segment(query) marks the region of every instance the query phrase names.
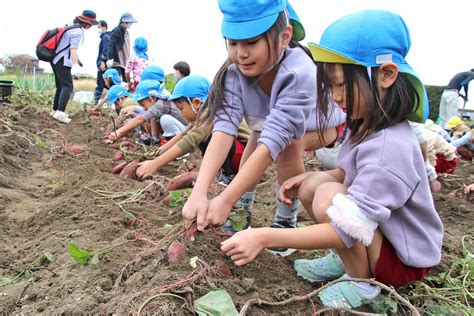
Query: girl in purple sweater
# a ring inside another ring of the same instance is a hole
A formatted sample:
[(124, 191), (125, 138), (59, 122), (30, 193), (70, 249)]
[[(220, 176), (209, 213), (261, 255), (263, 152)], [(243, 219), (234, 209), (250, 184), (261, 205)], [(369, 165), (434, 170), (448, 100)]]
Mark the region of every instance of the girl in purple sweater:
[[(331, 100), (337, 103), (346, 114), (346, 122), (351, 134), (343, 144), (339, 154), (336, 169), (325, 172), (308, 172), (292, 178), (281, 185), (280, 198), (289, 204), (296, 193), (314, 221), (314, 225), (290, 230), (286, 229), (258, 228), (240, 232), (222, 243), (221, 249), (239, 266), (251, 262), (262, 249), (270, 247), (283, 247), (303, 249), (333, 249), (329, 256), (314, 260), (295, 260), (295, 269), (299, 275), (311, 281), (321, 281), (339, 278), (373, 278), (385, 284), (398, 287), (414, 280), (420, 280), (440, 260), (443, 235), (443, 226), (434, 206), (419, 145), (406, 120), (422, 121), (425, 97), (422, 84), (411, 67), (404, 60), (411, 45), (407, 27), (401, 17), (386, 11), (361, 11), (344, 17), (331, 24), (323, 34), (319, 45), (310, 43), (310, 49), (317, 66), (318, 111), (323, 119)], [(341, 281), (320, 292), (321, 301), (328, 306), (350, 308), (362, 305), (362, 299), (374, 299), (380, 293), (380, 288), (367, 282)]]

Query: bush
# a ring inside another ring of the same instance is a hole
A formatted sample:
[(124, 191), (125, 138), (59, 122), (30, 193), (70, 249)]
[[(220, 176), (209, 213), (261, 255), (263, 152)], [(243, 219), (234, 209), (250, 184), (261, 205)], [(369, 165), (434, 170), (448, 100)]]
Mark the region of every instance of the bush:
[(425, 86), (427, 91), (429, 102), (429, 108), (430, 112), (429, 114), (429, 118), (435, 122), (436, 122), (437, 119), (439, 114), (439, 108), (441, 96), (445, 87), (446, 86)]

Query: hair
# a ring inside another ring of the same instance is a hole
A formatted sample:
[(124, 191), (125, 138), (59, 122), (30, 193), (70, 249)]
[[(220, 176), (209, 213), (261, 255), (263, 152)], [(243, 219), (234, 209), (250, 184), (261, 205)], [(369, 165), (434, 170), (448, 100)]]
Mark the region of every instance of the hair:
[[(350, 139), (351, 143), (358, 144), (367, 137), (381, 130), (389, 127), (408, 119), (411, 114), (417, 110), (420, 99), (418, 93), (406, 74), (399, 72), (397, 78), (391, 87), (387, 89), (384, 99), (381, 101), (377, 86), (377, 74), (379, 69), (375, 67), (371, 68), (371, 79), (369, 79), (366, 67), (358, 65), (342, 64), (345, 85), (344, 94), (347, 109), (346, 122), (347, 127), (351, 130)], [(330, 76), (335, 72), (336, 64), (328, 63), (317, 63), (317, 84), (318, 104), (317, 108), (320, 127), (319, 132), (321, 137), (324, 130), (326, 128), (329, 114), (329, 109), (331, 105)], [(358, 93), (359, 101), (363, 97), (366, 101), (367, 113), (370, 113), (367, 117), (354, 120), (350, 119), (354, 113), (354, 87), (358, 87)]]
[(173, 100), (176, 103), (182, 103), (184, 102), (190, 105), (193, 105), (189, 103), (189, 100), (194, 99), (190, 97), (191, 98), (185, 97), (180, 97)]
[(174, 64), (173, 68), (178, 71), (185, 77), (189, 75), (191, 71), (188, 63), (184, 61), (181, 61)]
[(86, 28), (87, 26), (91, 26), (91, 24), (86, 22), (84, 22), (80, 20), (76, 17), (73, 21), (73, 24), (77, 24), (81, 25), (82, 28)]
[[(212, 83), (207, 100), (203, 106), (208, 108), (208, 111), (203, 111), (204, 115), (200, 116), (198, 122), (201, 123), (212, 123), (217, 114), (220, 109), (224, 109), (224, 111), (229, 117), (229, 114), (226, 109), (227, 103), (225, 99), (225, 79), (228, 71), (228, 67), (233, 63), (228, 57), (216, 74)], [(269, 54), (267, 60), (267, 67), (275, 66), (278, 58), (276, 50), (279, 48), (279, 37), (285, 29), (288, 24), (288, 16), (286, 12), (281, 11), (272, 27), (262, 34), (267, 44)], [(313, 60), (308, 49), (292, 39), (289, 45), (291, 47), (301, 47), (308, 55), (312, 62)], [(258, 80), (260, 80), (268, 73), (263, 73)]]
[(113, 81), (111, 77), (107, 78), (104, 79), (104, 84), (109, 87), (107, 88), (109, 89), (114, 85)]
[(99, 24), (101, 27), (105, 27), (107, 29), (108, 28), (108, 24), (105, 22), (107, 21), (101, 20), (100, 19)]

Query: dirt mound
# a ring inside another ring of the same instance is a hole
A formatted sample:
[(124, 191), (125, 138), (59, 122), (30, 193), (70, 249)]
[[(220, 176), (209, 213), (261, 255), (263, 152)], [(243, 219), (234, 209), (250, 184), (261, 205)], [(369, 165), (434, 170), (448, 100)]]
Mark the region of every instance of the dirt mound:
[[(226, 288), (239, 310), (251, 297), (269, 301), (280, 301), (313, 291), (312, 285), (297, 277), (292, 267), (292, 259), (306, 255), (301, 253), (282, 259), (264, 251), (253, 263), (237, 269), (220, 251), (220, 242), (225, 238), (208, 231), (190, 236), (181, 223), (181, 206), (169, 207), (156, 202), (165, 195), (164, 188), (180, 167), (191, 169), (185, 162), (180, 162), (163, 169), (160, 176), (148, 181), (140, 182), (111, 174), (115, 150), (100, 141), (109, 118), (89, 118), (83, 113), (75, 114), (70, 125), (61, 125), (44, 113), (39, 113), (30, 108), (0, 108), (0, 243), (0, 279), (13, 281), (9, 285), (0, 287), (0, 312), (11, 313), (122, 313), (153, 312), (157, 314), (192, 313), (192, 302), (214, 288)], [(454, 177), (442, 178), (443, 192), (435, 196), (435, 202), (446, 226), (446, 240), (444, 250), (452, 255), (460, 252), (460, 236), (472, 233), (472, 204), (447, 194), (465, 184), (474, 182), (472, 165), (463, 164)], [(258, 186), (253, 226), (268, 226), (273, 217), (275, 206), (273, 185), (275, 170), (271, 167)], [(309, 300), (279, 307), (253, 306), (251, 314), (284, 314), (307, 313), (313, 309)], [(169, 262), (168, 247), (173, 241), (180, 241), (185, 248), (175, 264)], [(71, 243), (89, 254), (86, 264), (78, 264), (68, 253)], [(67, 153), (65, 144), (81, 145), (85, 152), (78, 155)], [(223, 263), (230, 268), (231, 276), (222, 276), (215, 267)], [(317, 167), (317, 161), (308, 158), (307, 169)], [(300, 222), (309, 224), (309, 217), (301, 212)], [(199, 157), (191, 156), (191, 165), (198, 165)], [(438, 269), (445, 269), (449, 263), (447, 258)], [(180, 295), (180, 299), (165, 293)]]

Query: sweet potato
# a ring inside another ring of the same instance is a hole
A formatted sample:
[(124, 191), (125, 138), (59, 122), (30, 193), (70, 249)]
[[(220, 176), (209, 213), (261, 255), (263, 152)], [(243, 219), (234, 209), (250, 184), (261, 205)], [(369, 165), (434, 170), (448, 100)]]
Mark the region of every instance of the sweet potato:
[(128, 163), (128, 162), (124, 161), (126, 162), (123, 162), (117, 165), (112, 169), (111, 173), (114, 174), (119, 174), (124, 168)]
[(85, 150), (84, 146), (82, 146), (71, 144), (73, 145), (67, 145), (64, 147), (64, 151), (69, 154), (75, 156), (83, 154), (85, 151)]
[(169, 206), (171, 200), (171, 196), (169, 194), (167, 195), (162, 199), (161, 199), (160, 203), (164, 205)]
[(192, 188), (197, 178), (198, 174), (198, 172), (187, 172), (173, 178), (168, 184), (166, 188), (169, 191), (180, 190), (178, 189)]
[(117, 151), (114, 155), (114, 160), (116, 161), (123, 160), (123, 153), (121, 151)]
[(232, 276), (232, 273), (230, 269), (225, 263), (225, 262), (219, 259), (217, 259), (215, 264), (217, 272), (223, 276), (223, 277), (227, 277)]
[(120, 176), (126, 178), (135, 179), (137, 178), (136, 171), (138, 169), (139, 165), (140, 164), (136, 161), (132, 161), (126, 165), (120, 173)]
[(115, 149), (118, 147), (117, 143), (113, 142), (115, 143), (111, 143), (110, 142), (109, 147)]
[(177, 241), (173, 241), (169, 246), (167, 251), (168, 257), (168, 261), (173, 264), (178, 262), (179, 257), (183, 254), (184, 250), (184, 246), (181, 242)]

